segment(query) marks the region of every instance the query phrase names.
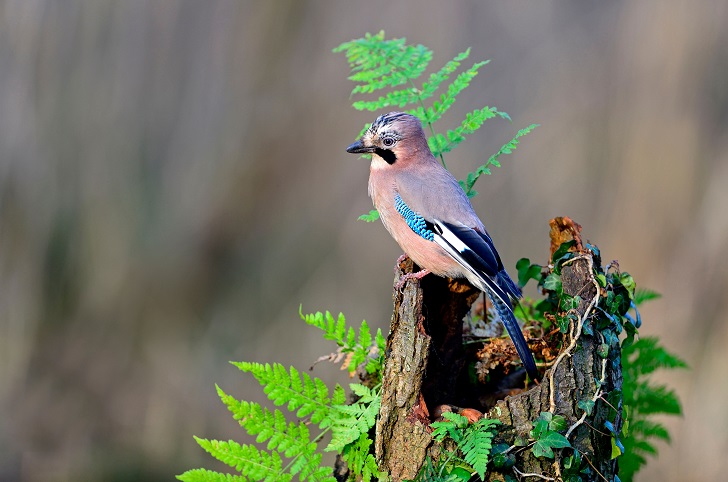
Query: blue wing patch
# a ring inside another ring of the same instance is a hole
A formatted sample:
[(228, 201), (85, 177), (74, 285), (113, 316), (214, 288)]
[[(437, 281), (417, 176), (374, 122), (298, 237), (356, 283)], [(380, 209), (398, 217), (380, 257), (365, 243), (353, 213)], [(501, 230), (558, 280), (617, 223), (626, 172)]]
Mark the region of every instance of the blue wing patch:
[(430, 241), (434, 241), (434, 234), (428, 225), (429, 224), (421, 215), (414, 212), (402, 199), (398, 193), (395, 195), (395, 207), (397, 211), (405, 220), (408, 226), (417, 234), (423, 238)]

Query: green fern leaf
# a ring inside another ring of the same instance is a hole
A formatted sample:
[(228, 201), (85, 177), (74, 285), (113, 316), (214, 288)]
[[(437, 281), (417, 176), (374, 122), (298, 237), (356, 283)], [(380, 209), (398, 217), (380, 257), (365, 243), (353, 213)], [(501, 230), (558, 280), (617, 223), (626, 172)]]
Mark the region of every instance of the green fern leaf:
[(383, 354), (385, 353), (386, 345), (386, 340), (383, 335), (381, 329), (378, 329), (374, 339), (374, 344), (370, 349), (370, 355), (373, 355), (368, 360), (365, 366), (365, 369), (368, 374), (373, 374), (378, 373), (381, 377), (384, 359)]
[(175, 477), (179, 480), (185, 482), (246, 482), (250, 479), (241, 476), (229, 474), (225, 474), (204, 469), (193, 469)]
[(432, 435), (434, 439), (441, 442), (448, 436), (458, 444), (462, 442), (464, 435), (463, 431), (467, 427), (469, 422), (467, 418), (455, 412), (445, 412), (443, 415), (444, 420), (432, 423), (430, 426), (433, 430)]
[(280, 364), (263, 364), (244, 362), (230, 362), (244, 372), (250, 372), (264, 388), (264, 392), (273, 403), (278, 406), (287, 404), (290, 411), (295, 412), (298, 417), (311, 416), (311, 422), (317, 424), (322, 428), (328, 427), (330, 423), (330, 401), (328, 388), (320, 379), (311, 377), (306, 373), (300, 374), (295, 368), (291, 367), (290, 372)]
[(385, 96), (380, 96), (376, 101), (356, 101), (351, 105), (357, 110), (361, 110), (374, 111), (390, 107), (402, 107), (415, 102), (419, 99), (420, 95), (419, 90), (412, 88), (408, 88), (387, 93)]
[[(655, 415), (667, 414), (676, 415), (681, 413), (680, 403), (674, 391), (665, 386), (650, 383), (648, 376), (658, 369), (666, 369), (687, 368), (686, 363), (660, 346), (657, 339), (649, 337), (643, 337), (631, 344), (622, 346), (623, 385), (622, 389), (625, 418), (622, 440), (625, 449), (624, 453), (619, 459), (619, 477), (624, 482), (632, 482), (635, 473), (646, 463), (646, 456), (655, 456), (657, 451), (652, 441), (657, 439), (669, 442), (670, 436), (665, 427), (651, 419)], [(648, 294), (641, 300), (640, 289), (635, 294), (635, 302), (649, 300), (652, 295)]]
[(648, 420), (636, 420), (630, 424), (630, 434), (635, 435), (640, 435), (644, 437), (654, 437), (665, 441), (669, 443), (671, 439), (670, 435), (666, 428), (661, 424)]
[(676, 356), (671, 354), (658, 345), (658, 340), (653, 337), (645, 337), (623, 349), (623, 359), (626, 359), (625, 365), (625, 369), (634, 381), (639, 377), (647, 375), (661, 368), (671, 369), (680, 368), (687, 368), (688, 366), (683, 360)]
[(430, 109), (427, 110), (427, 119), (429, 123), (434, 123), (440, 119), (450, 108), (454, 104), (457, 97), (464, 89), (468, 87), (473, 79), (478, 73), (480, 68), (491, 61), (488, 60), (475, 63), (472, 67), (458, 75), (448, 87), (447, 92), (441, 96), (439, 102), (435, 101)]
[(325, 451), (342, 451), (344, 447), (352, 443), (367, 433), (375, 425), (380, 406), (381, 399), (378, 391), (359, 384), (350, 384), (351, 391), (360, 398), (352, 405), (338, 405), (334, 407), (336, 413), (332, 427), (332, 439)]
[(533, 124), (523, 129), (519, 130), (517, 134), (508, 142), (501, 147), (498, 152), (497, 152), (488, 159), (486, 163), (477, 168), (475, 171), (468, 174), (465, 181), (460, 181), (461, 186), (469, 197), (477, 196), (477, 192), (472, 189), (474, 185), (482, 175), (490, 175), (490, 171), (489, 166), (501, 167), (498, 158), (504, 154), (511, 154), (516, 148), (519, 143), (519, 138), (529, 133), (540, 125), (538, 124)]
[(218, 392), (221, 398), (231, 412), (233, 416), (249, 434), (256, 437), (256, 443), (261, 444), (267, 442), (267, 450), (274, 454), (281, 453), (288, 457), (297, 457), (302, 460), (296, 462), (308, 470), (314, 470), (319, 464), (315, 456), (316, 444), (311, 441), (308, 426), (304, 423), (288, 423), (280, 410), (271, 411), (253, 402), (239, 401), (228, 395), (218, 388)]
[(358, 335), (352, 327), (347, 327), (344, 315), (340, 313), (336, 320), (328, 310), (325, 314), (319, 312), (312, 314), (304, 315), (299, 307), (299, 314), (306, 323), (321, 329), (324, 333), (324, 338), (336, 342), (341, 352), (350, 354), (347, 368), (350, 373), (354, 373), (359, 366), (363, 364), (368, 373), (381, 373), (382, 357), (383, 349), (379, 348), (385, 343), (380, 330), (377, 334), (378, 338), (372, 339), (371, 331), (366, 321), (362, 321)]
[(486, 120), (499, 116), (503, 118), (509, 119), (507, 114), (499, 111), (494, 107), (483, 107), (485, 108), (475, 110), (466, 114), (466, 118), (462, 121), (460, 126), (454, 130), (449, 130), (446, 136), (439, 135), (438, 140), (430, 146), (435, 157), (439, 157), (441, 154), (449, 152), (466, 139), (466, 136), (471, 134), (478, 130)]
[(645, 302), (651, 300), (658, 299), (662, 296), (660, 294), (654, 291), (641, 288), (637, 288), (634, 294), (634, 303), (638, 306)]
[[(444, 420), (431, 424), (433, 438), (441, 442), (448, 437), (454, 441), (463, 455), (463, 460), (473, 469), (469, 472), (476, 471), (483, 481), (489, 460), (496, 428), (500, 422), (495, 419), (483, 418), (471, 425), (467, 418), (454, 412), (447, 412), (443, 414)], [(431, 480), (427, 478), (421, 480)]]
[(469, 48), (465, 51), (460, 53), (453, 59), (448, 62), (438, 71), (430, 75), (429, 79), (423, 83), (420, 93), (420, 99), (423, 100), (430, 98), (438, 90), (442, 83), (449, 79), (449, 78), (457, 69), (460, 65), (462, 61), (468, 58), (470, 54), (470, 50)]
[(495, 434), (487, 430), (477, 430), (470, 435), (460, 447), (463, 453), (464, 460), (473, 467), (483, 481), (492, 447), (492, 441)]
[(367, 222), (374, 222), (378, 220), (380, 216), (377, 210), (369, 210), (371, 211), (367, 214), (359, 215), (358, 220), (359, 220)]
[[(364, 38), (354, 40), (341, 44), (333, 52), (345, 52), (352, 72), (349, 79), (359, 84), (352, 89), (352, 94), (360, 93), (365, 94), (372, 93), (388, 87), (395, 87), (408, 83), (412, 79), (417, 78), (424, 72), (432, 58), (432, 51), (421, 45), (407, 45), (404, 38), (388, 40), (384, 40), (384, 32), (374, 35), (366, 34)], [(376, 101), (368, 105), (371, 110), (376, 110), (387, 106), (386, 97), (380, 102)]]
[(369, 482), (372, 480), (378, 480), (382, 475), (379, 471), (373, 454), (370, 453), (370, 447), (373, 443), (366, 433), (360, 435), (356, 441), (344, 447), (341, 451), (342, 458), (347, 464), (353, 473), (361, 477), (362, 482)]
[(214, 440), (209, 440), (196, 437), (194, 438), (202, 448), (220, 461), (240, 472), (244, 476), (254, 480), (259, 480), (267, 482), (282, 481), (291, 481), (291, 475), (283, 472), (281, 459), (277, 452), (270, 453), (260, 450), (251, 445), (242, 445), (232, 440), (227, 442)]

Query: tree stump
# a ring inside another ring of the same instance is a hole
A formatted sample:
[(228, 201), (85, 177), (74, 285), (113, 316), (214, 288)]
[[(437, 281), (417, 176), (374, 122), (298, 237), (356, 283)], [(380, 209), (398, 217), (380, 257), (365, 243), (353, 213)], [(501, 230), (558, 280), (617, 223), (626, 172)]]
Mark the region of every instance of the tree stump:
[[(563, 341), (561, 351), (538, 385), (530, 389), (496, 401), (494, 406), (477, 406), (479, 398), (468, 397), (468, 375), (463, 369), (468, 362), (462, 341), (463, 318), (481, 293), (465, 281), (440, 278), (429, 274), (421, 280), (409, 280), (402, 289), (394, 291), (394, 310), (386, 349), (380, 414), (376, 426), (375, 452), (378, 464), (395, 481), (414, 479), (429, 456), (437, 459), (443, 448), (430, 437), (429, 425), (434, 419), (429, 410), (442, 404), (466, 407), (488, 412), (487, 417), (501, 420), (498, 440), (512, 446), (517, 436), (528, 441), (533, 422), (543, 411), (565, 416), (569, 430), (566, 435), (574, 448), (582, 453), (593, 469), (593, 475), (582, 476), (584, 480), (613, 480), (617, 470), (616, 460), (611, 460), (611, 437), (603, 430), (595, 430), (590, 427), (602, 427), (611, 410), (606, 403), (598, 403), (589, 417), (578, 405), (578, 401), (595, 399), (599, 394), (621, 389), (621, 360), (602, 358), (604, 341), (596, 330), (586, 330), (595, 335), (586, 335), (582, 325), (591, 323), (588, 316), (599, 295), (592, 267), (592, 252), (583, 248), (580, 238), (580, 226), (567, 218), (557, 218), (551, 221), (552, 252), (564, 241), (574, 239), (576, 256), (562, 267), (561, 277), (565, 294), (580, 296), (581, 301), (577, 309), (579, 322), (573, 322)], [(513, 449), (517, 461), (515, 467), (500, 473), (493, 471), (486, 475), (487, 480), (503, 480), (505, 475), (516, 476), (520, 473), (534, 473), (560, 480), (562, 469), (558, 454), (555, 460), (535, 457), (530, 450)], [(400, 266), (395, 281), (415, 268), (407, 258)], [(618, 342), (611, 341), (610, 352), (619, 353)], [(618, 413), (615, 429), (621, 430), (621, 417)]]

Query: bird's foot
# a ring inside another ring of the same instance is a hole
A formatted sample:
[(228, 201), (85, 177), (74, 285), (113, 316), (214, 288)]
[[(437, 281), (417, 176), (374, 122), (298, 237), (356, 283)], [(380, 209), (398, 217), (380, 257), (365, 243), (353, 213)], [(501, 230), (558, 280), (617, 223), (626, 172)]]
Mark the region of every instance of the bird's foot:
[(396, 262), (394, 269), (395, 273), (396, 274), (400, 268), (400, 266), (408, 257), (409, 256), (405, 253), (398, 257), (398, 260), (397, 258)]
[(395, 285), (395, 290), (401, 290), (405, 283), (410, 280), (415, 279), (420, 280), (431, 272), (427, 269), (423, 269), (415, 273), (408, 273), (401, 276)]

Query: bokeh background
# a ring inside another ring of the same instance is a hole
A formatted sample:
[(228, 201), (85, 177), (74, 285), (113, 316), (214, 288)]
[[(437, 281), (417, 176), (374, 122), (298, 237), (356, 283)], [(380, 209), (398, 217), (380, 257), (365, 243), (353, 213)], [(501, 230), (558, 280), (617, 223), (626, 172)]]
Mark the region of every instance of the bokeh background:
[[(333, 348), (298, 318), (298, 309), (343, 311), (354, 323), (364, 319), (386, 330), (390, 316), (392, 271), (399, 249), (380, 226), (355, 221), (371, 208), (366, 192), (368, 163), (343, 151), (372, 115), (350, 108), (348, 70), (343, 54), (330, 53), (339, 43), (379, 30), (435, 49), (434, 69), (471, 45), (473, 60), (492, 59), (442, 124), (450, 128), (469, 109), (492, 104), (510, 113), (514, 123), (494, 119), (447, 159), (460, 178), (529, 123), (541, 124), (492, 176), (480, 181), (475, 203), (511, 271), (520, 256), (544, 262), (548, 253), (548, 219), (565, 214), (582, 223), (585, 235), (645, 286), (661, 292), (665, 298), (645, 306), (643, 334), (659, 335), (668, 348), (684, 357), (693, 369), (659, 376), (679, 391), (685, 417), (666, 419), (675, 440), (640, 474), (639, 481), (725, 481), (728, 446), (728, 320), (725, 307), (728, 279), (728, 2), (677, 0), (589, 2), (388, 2), (216, 1), (8, 0), (0, 2), (0, 480), (45, 481), (96, 480), (167, 480), (191, 467), (214, 465), (191, 436), (244, 439), (215, 394), (214, 382), (238, 396), (261, 401), (263, 393), (251, 378), (227, 364), (228, 360), (278, 361), (304, 368)], [(314, 373), (329, 380), (347, 381), (336, 369), (319, 365)]]

